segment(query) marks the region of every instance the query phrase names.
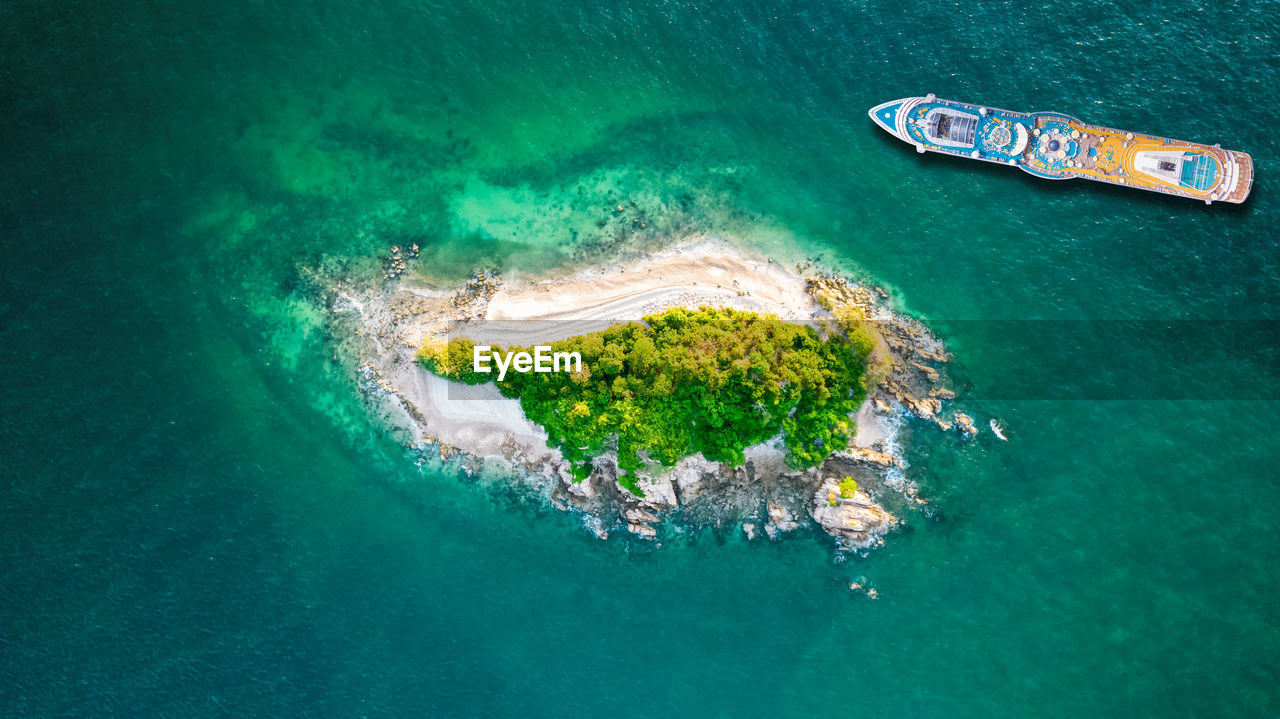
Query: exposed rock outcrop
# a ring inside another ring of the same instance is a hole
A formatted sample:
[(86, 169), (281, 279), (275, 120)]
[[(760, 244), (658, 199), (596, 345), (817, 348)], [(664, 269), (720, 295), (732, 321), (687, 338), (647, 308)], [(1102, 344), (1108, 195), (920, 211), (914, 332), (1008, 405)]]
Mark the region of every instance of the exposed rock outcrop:
[(657, 531), (652, 525), (659, 521), (659, 516), (643, 508), (633, 507), (624, 512), (627, 530), (639, 537), (647, 539), (652, 539), (656, 537)]
[[(866, 547), (881, 541), (881, 537), (898, 522), (895, 517), (873, 501), (871, 497), (859, 489), (851, 498), (840, 498), (838, 483), (835, 478), (827, 478), (813, 497), (812, 517), (827, 532), (852, 547)], [(830, 500), (834, 494), (835, 504)]]
[(896, 455), (871, 449), (859, 447), (854, 447), (844, 452), (834, 453), (838, 456), (842, 456), (859, 461), (866, 462), (883, 468), (902, 467), (904, 462)]
[(670, 472), (662, 472), (648, 475), (641, 475), (635, 483), (644, 496), (638, 502), (656, 511), (665, 511), (677, 508), (679, 503), (673, 478)]
[(770, 539), (776, 539), (780, 534), (796, 530), (800, 526), (791, 510), (786, 507), (774, 502), (770, 502), (767, 507), (769, 521), (764, 528), (766, 533)]

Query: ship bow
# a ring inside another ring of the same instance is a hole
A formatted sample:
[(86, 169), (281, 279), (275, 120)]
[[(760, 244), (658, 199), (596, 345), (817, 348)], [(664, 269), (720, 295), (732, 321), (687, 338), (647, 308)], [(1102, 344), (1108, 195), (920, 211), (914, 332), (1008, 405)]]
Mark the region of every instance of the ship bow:
[(869, 117), (881, 128), (900, 139), (904, 139), (898, 129), (898, 116), (902, 109), (907, 103), (917, 98), (904, 98), (880, 104), (868, 110)]

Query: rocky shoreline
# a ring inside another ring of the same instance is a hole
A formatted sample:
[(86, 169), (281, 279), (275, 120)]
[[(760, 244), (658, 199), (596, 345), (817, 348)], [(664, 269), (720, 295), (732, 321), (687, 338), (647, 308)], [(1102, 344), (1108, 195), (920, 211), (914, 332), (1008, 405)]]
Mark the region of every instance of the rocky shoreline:
[[(915, 417), (970, 437), (978, 432), (970, 416), (944, 407), (956, 395), (944, 386), (942, 369), (950, 358), (941, 342), (920, 323), (890, 309), (885, 291), (859, 286), (831, 274), (805, 276), (785, 270), (768, 258), (751, 258), (729, 244), (699, 238), (637, 263), (586, 270), (573, 276), (513, 283), (479, 270), (460, 288), (451, 291), (428, 287), (401, 276), (403, 260), (397, 256), (393, 274), (381, 289), (360, 294), (339, 294), (332, 308), (336, 314), (357, 313), (363, 360), (359, 369), (361, 384), (371, 398), (390, 407), (395, 422), (411, 434), (410, 447), (477, 473), (494, 461), (541, 490), (555, 508), (580, 513), (584, 525), (602, 540), (620, 532), (642, 539), (661, 540), (667, 530), (738, 527), (747, 539), (776, 538), (810, 525), (819, 528), (847, 550), (878, 545), (900, 520), (887, 506), (900, 513), (923, 503), (902, 473), (904, 462), (895, 441), (895, 426), (906, 417)], [(424, 338), (443, 338), (455, 321), (567, 319), (613, 323), (675, 306), (695, 308), (701, 304), (772, 313), (788, 321), (858, 323), (878, 338), (870, 372), (876, 384), (855, 419), (859, 430), (848, 450), (834, 454), (819, 466), (799, 472), (785, 465), (781, 437), (747, 449), (744, 465), (734, 468), (695, 455), (667, 468), (652, 462), (638, 474), (641, 497), (619, 484), (617, 464), (610, 454), (596, 459), (588, 478), (574, 482), (557, 450), (548, 447), (546, 433), (523, 417), (517, 401), (503, 398), (493, 386), (463, 387), (431, 375), (413, 360)], [(836, 483), (849, 476), (857, 481), (857, 491), (843, 497)]]

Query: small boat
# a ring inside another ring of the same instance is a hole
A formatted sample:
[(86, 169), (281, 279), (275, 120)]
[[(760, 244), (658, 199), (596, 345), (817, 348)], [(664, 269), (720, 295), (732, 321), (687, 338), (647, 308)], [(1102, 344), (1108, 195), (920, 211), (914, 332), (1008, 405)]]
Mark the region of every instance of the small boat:
[(918, 152), (931, 151), (1016, 166), (1037, 177), (1061, 180), (1077, 177), (1202, 200), (1207, 204), (1217, 201), (1240, 203), (1249, 195), (1253, 180), (1252, 158), (1246, 153), (1212, 146), (1123, 131), (1085, 123), (1069, 115), (1053, 112), (1024, 113), (940, 99), (932, 94), (889, 101), (870, 109), (868, 114), (882, 129), (915, 146)]

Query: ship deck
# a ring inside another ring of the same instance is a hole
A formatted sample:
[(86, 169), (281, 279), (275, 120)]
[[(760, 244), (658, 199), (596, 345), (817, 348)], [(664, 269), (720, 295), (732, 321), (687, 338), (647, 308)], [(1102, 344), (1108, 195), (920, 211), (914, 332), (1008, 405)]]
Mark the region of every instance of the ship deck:
[(1247, 154), (1206, 145), (1088, 124), (1066, 114), (1047, 112), (1023, 113), (928, 97), (906, 98), (872, 108), (869, 114), (882, 128), (923, 150), (1018, 166), (1029, 173), (1047, 179), (1083, 178), (1204, 200), (1240, 202), (1248, 196), (1253, 180), (1252, 160)]
[[(1252, 182), (1252, 164), (1247, 155), (1205, 145), (1143, 134), (1137, 134), (1071, 120), (1038, 118), (1033, 134), (1036, 140), (1024, 158), (1029, 172), (1054, 176), (1074, 176), (1205, 200), (1239, 202), (1247, 196)], [(1156, 177), (1140, 169), (1138, 160), (1143, 153), (1182, 153), (1182, 165), (1176, 177), (1167, 179)], [(1239, 178), (1219, 190), (1221, 183), (1234, 170)]]

